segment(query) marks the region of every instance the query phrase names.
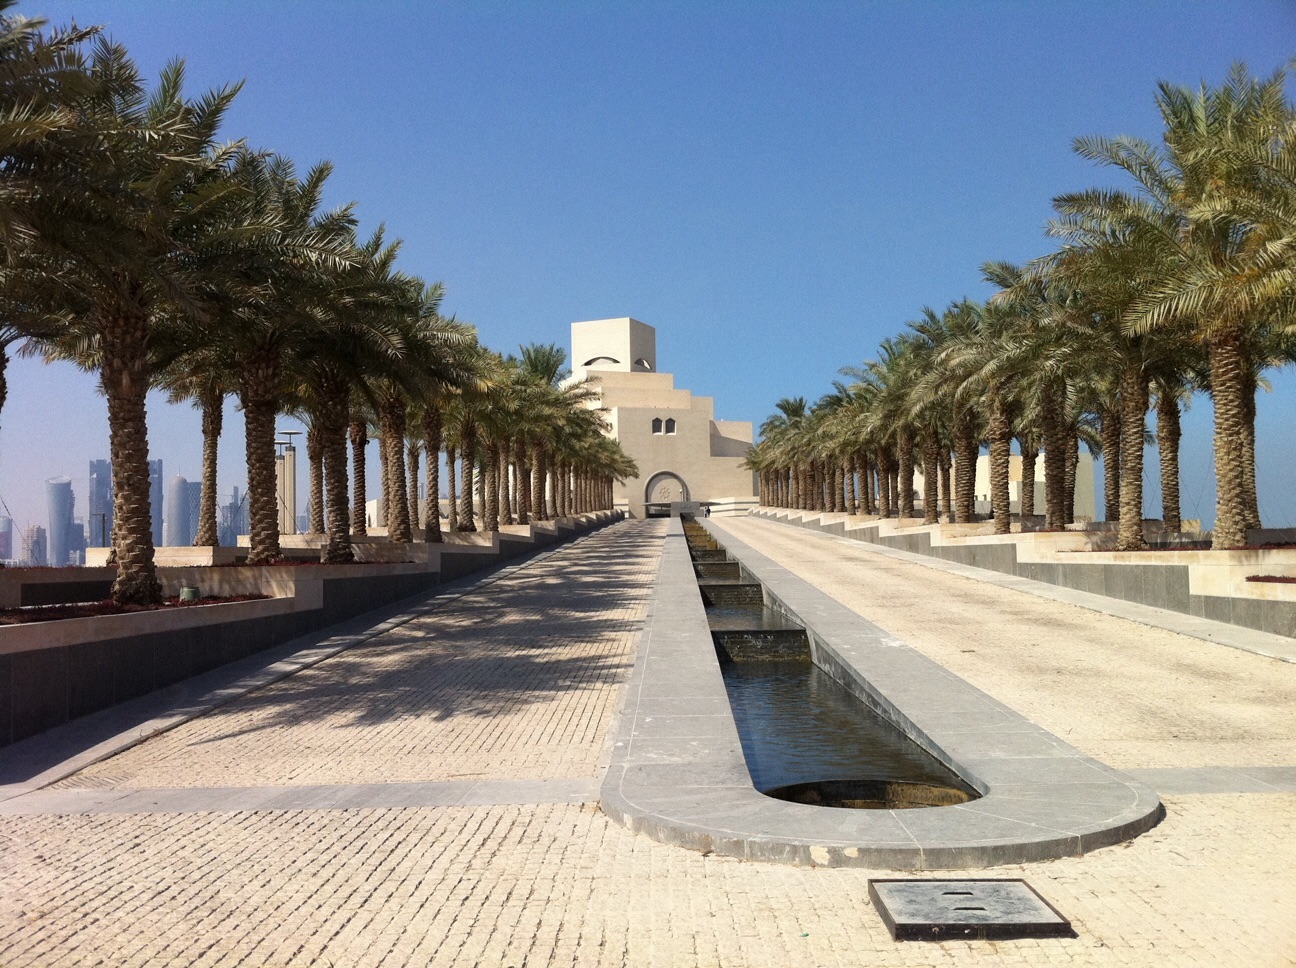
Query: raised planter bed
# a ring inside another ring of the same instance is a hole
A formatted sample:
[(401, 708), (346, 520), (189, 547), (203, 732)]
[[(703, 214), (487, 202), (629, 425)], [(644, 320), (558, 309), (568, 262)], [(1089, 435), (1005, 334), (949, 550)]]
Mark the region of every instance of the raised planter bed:
[[(182, 586), (196, 586), (204, 596), (262, 595), (261, 600), (0, 626), (0, 747), (77, 717), (135, 697), (284, 642), (428, 590), (441, 583), (621, 519), (620, 512), (601, 512), (537, 529), (534, 535), (516, 533), (483, 535), (462, 543), (395, 545), (413, 562), (302, 566), (289, 565), (255, 566), (242, 565), (165, 567), (158, 570), (165, 594), (176, 595)], [(0, 608), (106, 599), (116, 569), (104, 567), (68, 569), (0, 569)]]

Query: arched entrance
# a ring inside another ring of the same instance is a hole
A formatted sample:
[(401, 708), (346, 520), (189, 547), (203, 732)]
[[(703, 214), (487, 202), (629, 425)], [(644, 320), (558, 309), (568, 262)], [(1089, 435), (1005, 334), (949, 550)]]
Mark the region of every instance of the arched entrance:
[(672, 472), (658, 472), (649, 479), (645, 488), (644, 504), (669, 504), (675, 502), (686, 502), (690, 500), (688, 486), (679, 476)]

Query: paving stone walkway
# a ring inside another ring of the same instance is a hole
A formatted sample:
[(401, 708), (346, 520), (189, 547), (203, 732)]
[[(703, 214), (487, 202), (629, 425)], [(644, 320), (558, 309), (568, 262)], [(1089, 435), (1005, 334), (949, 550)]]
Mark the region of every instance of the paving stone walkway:
[[(1116, 620), (1091, 637), (1071, 607), (1012, 598), (1007, 612), (912, 565), (880, 586), (859, 560), (816, 582), (846, 603), (858, 587), (890, 601), (884, 628), (919, 630), (941, 609), (971, 609), (943, 649), (960, 673), (1092, 754), (1155, 770), (1241, 767), (1241, 775), (1272, 779), (1274, 792), (1168, 793), (1166, 821), (1132, 843), (1052, 863), (974, 872), (973, 876), (1024, 877), (1074, 923), (1076, 940), (894, 944), (867, 899), (867, 879), (891, 872), (791, 868), (698, 854), (649, 841), (608, 822), (590, 802), (664, 532), (660, 522), (625, 522), (534, 561), (475, 592), (36, 793), (6, 801), (0, 820), (0, 965), (628, 965), (632, 966), (983, 965), (1296, 965), (1296, 794), (1280, 791), (1293, 754), (1290, 691), (1296, 666), (1201, 643), (1202, 655), (1147, 641), (1149, 629)], [(819, 536), (782, 529), (807, 550), (802, 576), (836, 569), (837, 546)], [(1059, 644), (1007, 642), (983, 654), (1012, 625), (1063, 628)], [(780, 525), (741, 521), (743, 540), (776, 558), (762, 534), (779, 535)], [(1114, 684), (1137, 701), (1134, 711), (1085, 703)], [(1175, 709), (1174, 697), (1220, 701), (1214, 712)], [(1104, 662), (1123, 662), (1128, 670), (1098, 676)]]

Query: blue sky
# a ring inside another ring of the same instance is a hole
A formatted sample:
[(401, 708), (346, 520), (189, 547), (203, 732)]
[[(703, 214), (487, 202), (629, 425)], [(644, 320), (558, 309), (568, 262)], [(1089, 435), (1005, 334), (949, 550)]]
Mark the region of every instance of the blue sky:
[[(858, 364), (925, 307), (989, 295), (978, 268), (988, 259), (1028, 260), (1049, 250), (1042, 231), (1053, 195), (1116, 180), (1072, 154), (1071, 139), (1085, 134), (1160, 134), (1153, 98), (1157, 81), (1217, 84), (1235, 59), (1266, 75), (1296, 54), (1296, 3), (1236, 2), (718, 3), (397, 3), (62, 0), (21, 4), (23, 14), (106, 25), (151, 78), (173, 56), (186, 59), (191, 93), (244, 79), (224, 134), (290, 156), (303, 170), (323, 158), (335, 164), (329, 203), (355, 201), (366, 231), (382, 223), (404, 242), (401, 268), (447, 285), (445, 309), (478, 326), (483, 343), (506, 352), (525, 342), (568, 344), (571, 321), (629, 315), (657, 327), (659, 365), (694, 393), (715, 396), (718, 418), (761, 422), (781, 396), (821, 396), (842, 365)], [(47, 523), (42, 480), (70, 475), (83, 516), (87, 461), (107, 455), (106, 417), (91, 378), (67, 366), (12, 362), (8, 403), (0, 418), (0, 492), (19, 525)], [(1296, 525), (1296, 501), (1286, 493), (1286, 469), (1296, 462), (1291, 422), (1296, 381), (1285, 371), (1259, 403), (1261, 506), (1267, 525)], [(167, 472), (197, 479), (200, 453), (197, 413), (151, 403), (151, 447)], [(1184, 514), (1213, 518), (1209, 401), (1201, 399), (1185, 421)], [(241, 416), (230, 408), (221, 456), (221, 494), (243, 484)]]

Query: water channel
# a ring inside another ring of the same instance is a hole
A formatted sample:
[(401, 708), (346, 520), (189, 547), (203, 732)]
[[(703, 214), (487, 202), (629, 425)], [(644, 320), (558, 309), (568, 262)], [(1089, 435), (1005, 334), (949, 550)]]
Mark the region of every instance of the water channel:
[(733, 715), (739, 732), (748, 769), (756, 790), (775, 798), (830, 807), (887, 809), (963, 803), (978, 796), (972, 788), (813, 662), (806, 629), (765, 605), (762, 587), (748, 577), (700, 525), (686, 519), (684, 526)]

